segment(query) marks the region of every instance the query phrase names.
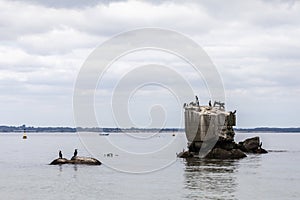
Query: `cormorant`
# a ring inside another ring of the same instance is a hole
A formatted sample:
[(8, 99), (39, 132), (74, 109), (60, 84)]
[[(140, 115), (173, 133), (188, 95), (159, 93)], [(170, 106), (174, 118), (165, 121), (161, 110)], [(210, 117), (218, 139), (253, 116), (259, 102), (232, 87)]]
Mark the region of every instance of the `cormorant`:
[(197, 96), (195, 96), (196, 98), (196, 105), (199, 106), (199, 100)]
[(74, 157), (76, 157), (78, 153), (77, 150), (78, 149), (75, 149), (74, 154), (73, 158)]
[(211, 100), (209, 100), (209, 107), (212, 107)]
[(62, 153), (63, 152), (59, 151), (59, 158), (62, 159)]
[(262, 143), (261, 141), (258, 147), (258, 149), (261, 149), (262, 147)]

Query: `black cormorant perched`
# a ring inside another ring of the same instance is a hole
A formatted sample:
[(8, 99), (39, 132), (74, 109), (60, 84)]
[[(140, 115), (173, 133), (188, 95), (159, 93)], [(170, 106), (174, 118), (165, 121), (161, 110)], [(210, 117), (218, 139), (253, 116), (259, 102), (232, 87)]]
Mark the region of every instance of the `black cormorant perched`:
[(62, 159), (62, 153), (63, 152), (59, 151), (59, 158)]
[(211, 100), (209, 100), (209, 107), (212, 107)]
[(76, 157), (78, 153), (77, 150), (78, 149), (75, 149), (74, 154), (73, 158), (74, 157)]
[(199, 106), (199, 100), (197, 96), (195, 96), (196, 100), (196, 105)]

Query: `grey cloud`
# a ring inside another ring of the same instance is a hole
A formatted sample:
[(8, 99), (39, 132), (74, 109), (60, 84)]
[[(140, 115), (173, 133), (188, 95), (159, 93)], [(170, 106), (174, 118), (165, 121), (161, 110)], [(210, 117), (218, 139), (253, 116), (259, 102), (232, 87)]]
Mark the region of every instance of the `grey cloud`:
[[(0, 1), (0, 56), (1, 109), (5, 107), (5, 114), (9, 114), (9, 109), (16, 110), (13, 103), (7, 104), (10, 99), (22, 109), (22, 99), (26, 99), (30, 106), (34, 104), (41, 109), (46, 102), (52, 105), (46, 108), (52, 115), (48, 119), (56, 123), (55, 113), (51, 112), (51, 106), (70, 103), (66, 98), (72, 98), (71, 92), (76, 75), (82, 64), (92, 49), (108, 38), (120, 32), (140, 27), (151, 26), (172, 29), (186, 34), (205, 48), (218, 68), (224, 82), (229, 107), (233, 109), (238, 108), (242, 118), (246, 118), (249, 113), (252, 123), (239, 119), (241, 126), (260, 124), (257, 115), (252, 109), (265, 110), (264, 117), (270, 116), (269, 123), (282, 122), (266, 112), (272, 112), (272, 107), (283, 107), (287, 102), (292, 104), (299, 99), (299, 90), (300, 84), (298, 76), (300, 72), (300, 41), (299, 37), (300, 17), (300, 4), (296, 1), (229, 1), (224, 2), (216, 1), (149, 1), (145, 2), (133, 1), (69, 1), (29, 0), (27, 1)], [(187, 70), (182, 72), (191, 82), (199, 93), (201, 99), (210, 98), (203, 90), (205, 85), (193, 76), (193, 72)], [(120, 74), (112, 72), (108, 78), (104, 90), (109, 92)], [(293, 116), (300, 111), (300, 107), (288, 110), (288, 115)], [(132, 62), (138, 64), (143, 62), (143, 57), (139, 58), (132, 57)], [(42, 113), (35, 109), (35, 116), (30, 120), (38, 120), (37, 115)], [(294, 119), (289, 122), (285, 121), (282, 125), (297, 123)], [(69, 111), (60, 105), (63, 112), (71, 113), (71, 107)], [(12, 115), (7, 122), (15, 122)], [(257, 102), (261, 102), (268, 106), (259, 106)], [(164, 62), (171, 63), (172, 59), (165, 59)], [(154, 57), (153, 61), (161, 62)], [(284, 115), (284, 111), (278, 110)]]
[[(62, 0), (58, 1), (48, 0), (11, 0), (14, 1), (22, 2), (40, 5), (47, 7), (58, 8), (74, 8), (78, 9), (88, 7), (92, 7), (97, 5), (100, 4), (108, 6), (110, 4), (116, 2), (125, 2), (128, 0)], [(165, 2), (167, 1), (159, 0), (149, 0), (148, 3), (156, 4), (160, 4)], [(180, 1), (176, 1), (179, 2), (185, 2), (182, 0)], [(173, 2), (173, 0), (168, 0), (171, 2)]]
[[(108, 4), (113, 1), (107, 0), (67, 0), (54, 1), (52, 0), (12, 0), (15, 1), (27, 3), (41, 5), (46, 7), (59, 8), (75, 8), (90, 7), (94, 6), (100, 3), (107, 4)], [(118, 0), (113, 0), (116, 1)]]

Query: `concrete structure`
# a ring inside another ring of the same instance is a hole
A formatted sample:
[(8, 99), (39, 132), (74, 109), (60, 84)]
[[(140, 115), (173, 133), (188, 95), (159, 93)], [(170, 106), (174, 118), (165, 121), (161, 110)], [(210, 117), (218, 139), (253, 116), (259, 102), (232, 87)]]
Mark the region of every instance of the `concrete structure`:
[(185, 114), (185, 130), (188, 143), (189, 152), (193, 152), (197, 153), (202, 147), (210, 141), (214, 144), (218, 141), (225, 141), (230, 142), (234, 141), (234, 132), (233, 128), (236, 124), (236, 119), (235, 112), (229, 112), (225, 111), (225, 104), (220, 102), (215, 101), (212, 106), (211, 101), (210, 101), (207, 106), (200, 106), (198, 98), (196, 96), (196, 102), (192, 102), (188, 104), (184, 104)]
[(198, 98), (196, 96), (196, 102), (192, 102), (188, 104), (184, 104), (185, 114), (185, 130), (188, 143), (188, 151), (184, 151), (176, 155), (182, 158), (187, 158), (196, 157), (212, 159), (237, 159), (246, 157), (246, 153), (257, 153), (262, 154), (268, 152), (262, 148), (262, 144), (258, 137), (250, 138), (237, 144), (234, 140), (235, 133), (233, 128), (236, 124), (236, 111), (232, 112), (225, 111), (225, 103), (215, 101), (212, 105), (210, 100), (207, 106), (200, 106)]

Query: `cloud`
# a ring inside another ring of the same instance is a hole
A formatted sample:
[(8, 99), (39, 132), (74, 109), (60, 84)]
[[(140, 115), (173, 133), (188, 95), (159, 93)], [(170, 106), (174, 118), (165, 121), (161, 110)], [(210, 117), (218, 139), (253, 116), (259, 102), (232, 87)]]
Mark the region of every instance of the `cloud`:
[[(228, 109), (239, 109), (243, 119), (249, 113), (249, 120), (241, 120), (240, 126), (272, 125), (277, 126), (297, 126), (297, 119), (290, 117), (290, 121), (284, 120), (278, 116), (288, 115), (293, 116), (300, 112), (300, 108), (271, 110), (275, 108), (282, 108), (299, 100), (300, 46), (300, 4), (296, 1), (241, 1), (234, 0), (227, 2), (213, 1), (209, 0), (205, 1), (100, 1), (96, 0), (88, 1), (75, 0), (54, 2), (49, 0), (8, 1), (0, 0), (0, 93), (1, 101), (0, 108), (4, 110), (4, 115), (11, 115), (24, 107), (23, 100), (29, 108), (25, 111), (34, 110), (26, 123), (39, 125), (39, 120), (43, 124), (53, 124), (58, 123), (56, 114), (51, 107), (57, 105), (61, 112), (69, 113), (60, 119), (62, 125), (72, 125), (72, 111), (71, 107), (73, 87), (78, 71), (91, 51), (107, 39), (121, 32), (142, 27), (160, 27), (181, 32), (203, 46), (217, 67), (223, 80), (226, 91)], [(119, 76), (132, 66), (137, 66), (152, 61), (171, 65), (191, 82), (199, 96), (203, 95), (204, 102), (209, 98), (203, 90), (203, 81), (196, 76), (193, 71), (183, 67), (183, 62), (165, 54), (146, 54), (133, 54), (113, 68), (108, 75), (106, 88), (103, 88), (103, 94), (109, 94), (113, 84)], [(0, 122), (6, 124), (23, 124), (25, 116), (20, 114), (14, 120), (12, 116)], [(262, 110), (268, 121), (264, 123), (259, 121), (260, 114), (254, 112), (255, 105), (258, 110)], [(39, 115), (43, 115), (43, 106), (52, 114), (40, 119)]]
[[(109, 0), (88, 0), (90, 1), (82, 0), (65, 0), (57, 2), (54, 2), (50, 0), (14, 0), (12, 1), (24, 2), (26, 3), (38, 5), (46, 7), (55, 8), (78, 8), (91, 7), (97, 5), (98, 3), (109, 4), (109, 2), (113, 2)], [(114, 0), (116, 1), (118, 0)]]

